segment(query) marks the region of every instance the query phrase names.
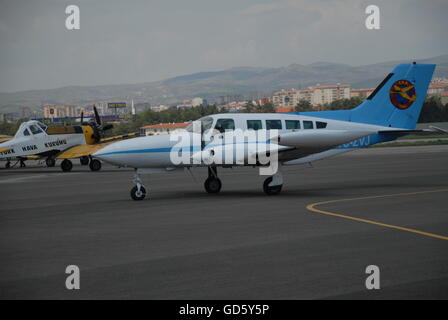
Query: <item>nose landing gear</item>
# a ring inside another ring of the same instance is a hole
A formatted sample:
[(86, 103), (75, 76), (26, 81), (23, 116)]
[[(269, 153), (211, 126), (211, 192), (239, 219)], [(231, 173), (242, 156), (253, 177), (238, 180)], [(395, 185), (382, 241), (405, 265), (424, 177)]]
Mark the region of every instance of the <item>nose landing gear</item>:
[(145, 198), (146, 194), (146, 190), (142, 184), (142, 182), (136, 169), (134, 176), (134, 180), (133, 181), (135, 185), (131, 190), (130, 193), (132, 199), (138, 201), (138, 200), (142, 200)]
[(204, 187), (207, 192), (210, 193), (219, 193), (221, 189), (222, 185), (221, 181), (218, 177), (217, 174), (217, 170), (216, 166), (214, 166), (208, 168), (208, 177), (204, 183)]

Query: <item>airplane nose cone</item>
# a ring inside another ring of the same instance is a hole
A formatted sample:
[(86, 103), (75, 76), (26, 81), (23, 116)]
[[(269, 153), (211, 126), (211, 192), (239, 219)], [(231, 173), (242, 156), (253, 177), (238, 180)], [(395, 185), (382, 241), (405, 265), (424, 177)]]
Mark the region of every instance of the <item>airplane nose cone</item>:
[(118, 165), (123, 165), (119, 159), (118, 155), (122, 154), (124, 151), (124, 147), (122, 143), (121, 142), (116, 142), (106, 146), (93, 154), (91, 155), (94, 157), (106, 162)]

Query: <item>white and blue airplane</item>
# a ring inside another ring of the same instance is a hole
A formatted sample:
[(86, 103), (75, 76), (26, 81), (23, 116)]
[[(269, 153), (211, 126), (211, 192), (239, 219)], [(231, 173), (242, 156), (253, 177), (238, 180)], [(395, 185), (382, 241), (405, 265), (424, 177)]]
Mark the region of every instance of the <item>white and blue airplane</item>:
[[(160, 173), (180, 168), (189, 168), (197, 166), (208, 167), (208, 178), (203, 185), (208, 193), (219, 193), (222, 185), (217, 173), (217, 167), (248, 166), (271, 166), (274, 153), (279, 165), (264, 182), (263, 187), (264, 192), (269, 195), (277, 194), (282, 190), (283, 180), (281, 170), (282, 166), (308, 163), (349, 151), (370, 146), (381, 142), (392, 141), (403, 135), (425, 131), (438, 132), (442, 129), (414, 130), (435, 68), (433, 64), (414, 64), (400, 64), (388, 75), (362, 104), (351, 110), (305, 112), (284, 114), (274, 113), (234, 113), (216, 114), (199, 119), (199, 130), (194, 130), (195, 126), (191, 125), (184, 133), (141, 137), (112, 143), (97, 152), (92, 156), (122, 167), (131, 167), (135, 169), (134, 186), (131, 191), (131, 199), (138, 200), (145, 198), (146, 190), (140, 178), (140, 174)], [(257, 132), (255, 140), (238, 139), (242, 132)], [(259, 160), (263, 157), (269, 161), (263, 163)], [(181, 156), (188, 161), (177, 161)]]

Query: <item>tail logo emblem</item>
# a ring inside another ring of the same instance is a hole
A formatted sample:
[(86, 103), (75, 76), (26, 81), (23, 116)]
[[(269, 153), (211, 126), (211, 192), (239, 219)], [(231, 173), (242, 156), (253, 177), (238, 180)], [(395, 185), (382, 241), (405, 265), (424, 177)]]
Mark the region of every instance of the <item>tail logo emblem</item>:
[(391, 102), (395, 107), (399, 109), (404, 110), (410, 107), (416, 99), (415, 86), (407, 80), (397, 80), (392, 86), (390, 90), (390, 98)]

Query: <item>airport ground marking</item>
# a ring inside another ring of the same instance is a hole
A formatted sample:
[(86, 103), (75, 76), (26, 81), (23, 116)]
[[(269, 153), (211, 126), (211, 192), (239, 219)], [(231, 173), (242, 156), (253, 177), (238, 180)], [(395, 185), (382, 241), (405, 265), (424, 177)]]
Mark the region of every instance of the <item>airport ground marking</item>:
[(435, 190), (413, 192), (392, 194), (360, 197), (331, 200), (313, 203), (306, 206), (306, 209), (313, 212), (328, 215), (361, 222), (375, 225), (399, 230), (418, 234), (430, 237), (444, 240), (448, 240), (448, 237), (419, 230), (415, 229), (398, 226), (367, 219), (359, 218), (338, 213), (317, 209), (316, 207), (321, 205), (352, 201), (358, 200), (375, 199), (393, 197), (416, 195), (433, 193), (448, 192), (448, 189), (441, 189)]

